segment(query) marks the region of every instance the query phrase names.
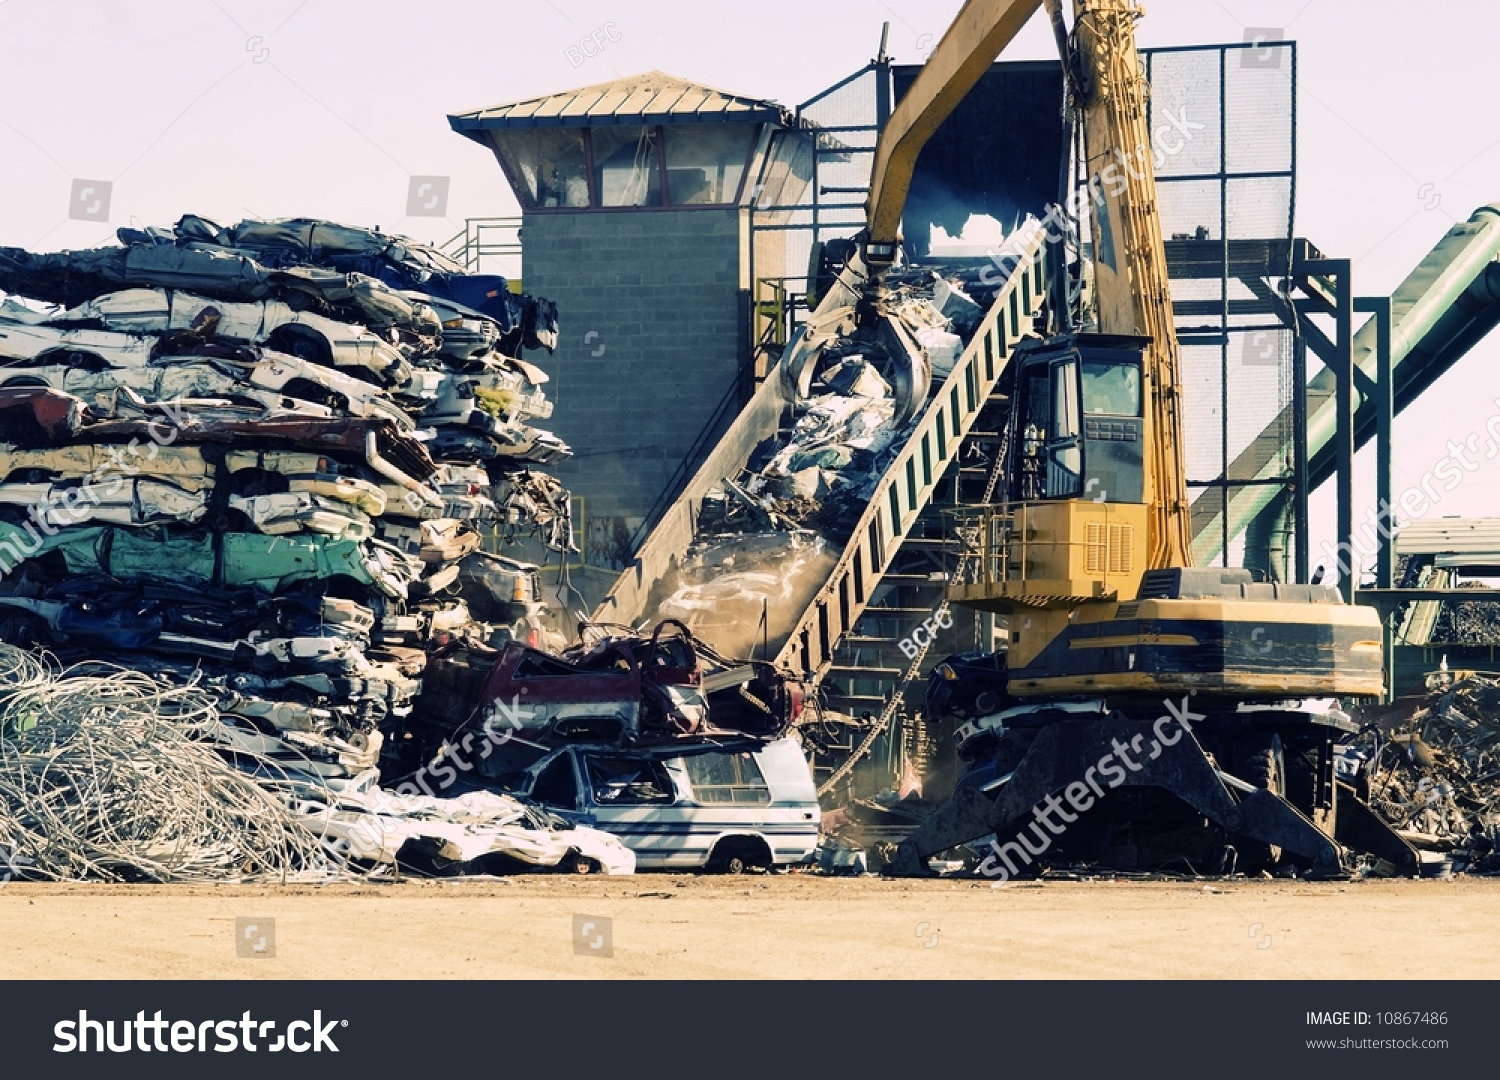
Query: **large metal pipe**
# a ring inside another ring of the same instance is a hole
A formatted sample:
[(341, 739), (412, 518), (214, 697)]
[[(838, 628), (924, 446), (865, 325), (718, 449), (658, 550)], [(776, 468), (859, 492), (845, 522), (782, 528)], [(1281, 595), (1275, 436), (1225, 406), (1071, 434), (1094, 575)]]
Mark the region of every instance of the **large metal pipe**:
[[(1500, 321), (1500, 202), (1478, 208), (1467, 222), (1454, 226), (1391, 295), (1391, 343), (1395, 410), (1400, 412)], [(1306, 434), (1309, 485), (1315, 487), (1333, 473), (1336, 418), (1334, 373), (1324, 366), (1308, 383)], [(1281, 476), (1284, 448), (1279, 434), (1292, 428), (1291, 418), (1285, 410), (1231, 464), (1229, 474), (1232, 479), (1271, 479)], [(1223, 530), (1218, 489), (1206, 489), (1194, 506), (1194, 563), (1207, 565), (1220, 555)], [(1261, 484), (1236, 489), (1228, 502), (1229, 537), (1238, 536), (1275, 496), (1277, 486)], [(1373, 380), (1376, 376), (1376, 328), (1372, 319), (1353, 336), (1353, 362)], [(1361, 402), (1354, 425), (1357, 447), (1373, 436), (1376, 421), (1373, 402)]]

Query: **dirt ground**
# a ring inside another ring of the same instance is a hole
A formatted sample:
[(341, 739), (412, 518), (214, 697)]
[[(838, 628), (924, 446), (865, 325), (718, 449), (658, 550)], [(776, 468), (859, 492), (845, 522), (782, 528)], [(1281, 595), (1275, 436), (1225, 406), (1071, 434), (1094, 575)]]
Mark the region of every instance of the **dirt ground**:
[[(654, 874), (612, 879), (535, 876), (507, 879), (313, 887), (42, 885), (12, 882), (0, 887), (0, 979), (51, 978), (963, 978), (1494, 978), (1500, 975), (1500, 880), (1300, 882), (1068, 881), (1005, 883), (824, 878), (800, 873), (723, 878)], [(237, 957), (235, 919), (274, 920), (274, 957)], [(574, 923), (593, 923), (580, 938)]]

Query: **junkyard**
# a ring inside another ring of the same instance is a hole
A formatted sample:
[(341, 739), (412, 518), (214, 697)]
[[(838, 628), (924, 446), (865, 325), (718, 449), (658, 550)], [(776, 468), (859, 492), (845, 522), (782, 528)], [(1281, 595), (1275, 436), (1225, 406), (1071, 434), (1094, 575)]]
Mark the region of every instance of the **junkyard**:
[(1299, 57), (1294, 27), (1230, 27), (1209, 38), (1127, 0), (972, 0), (951, 4), (915, 52), (882, 16), (862, 27), (879, 45), (866, 64), (777, 87), (777, 68), (747, 95), (667, 69), (602, 77), (630, 46), (611, 20), (562, 55), (599, 79), (478, 76), (427, 120), (488, 186), (450, 207), (450, 177), (409, 170), (405, 216), (310, 192), (306, 208), (184, 177), (169, 202), (111, 181), (75, 181), (68, 219), (50, 232), (0, 219), (0, 967), (6, 978), (1495, 978), (1500, 827), (1500, 492), (1492, 327), (1500, 320), (1500, 202), (1419, 217), (1371, 198), (1354, 228), (1315, 196), (1329, 161), (1299, 89), (1328, 57)]

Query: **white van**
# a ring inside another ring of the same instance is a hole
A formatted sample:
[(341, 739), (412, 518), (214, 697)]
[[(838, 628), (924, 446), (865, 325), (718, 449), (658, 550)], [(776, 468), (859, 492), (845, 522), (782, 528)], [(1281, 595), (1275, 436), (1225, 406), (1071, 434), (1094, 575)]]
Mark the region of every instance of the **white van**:
[(613, 834), (635, 853), (638, 869), (707, 869), (713, 872), (740, 873), (753, 868), (794, 865), (810, 861), (818, 841), (821, 816), (810, 767), (797, 740), (786, 738), (739, 748), (672, 748), (650, 751), (571, 746), (550, 753), (527, 770), (527, 779), (519, 791), (566, 818)]

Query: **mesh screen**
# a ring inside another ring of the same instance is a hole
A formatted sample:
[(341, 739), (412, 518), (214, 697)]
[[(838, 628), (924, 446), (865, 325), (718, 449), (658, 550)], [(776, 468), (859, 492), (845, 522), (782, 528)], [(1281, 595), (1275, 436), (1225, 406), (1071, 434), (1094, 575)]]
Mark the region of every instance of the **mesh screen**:
[[(1224, 560), (1223, 507), (1250, 484), (1287, 487), (1292, 479), (1291, 365), (1294, 343), (1272, 303), (1286, 270), (1269, 265), (1267, 250), (1286, 252), (1291, 239), (1295, 194), (1295, 44), (1141, 50), (1149, 82), (1148, 116), (1164, 237), (1196, 242), (1191, 278), (1175, 267), (1171, 285), (1182, 342), (1186, 465), (1197, 526), (1218, 538), (1208, 546)], [(805, 273), (811, 242), (853, 235), (862, 225), (876, 131), (876, 69), (868, 68), (802, 105), (801, 115), (820, 127), (810, 183), (800, 203), (817, 209), (772, 208), (764, 198), (756, 204), (756, 225), (779, 225), (774, 243), (757, 240), (755, 276), (796, 279)], [(1244, 546), (1228, 537), (1233, 559)]]
[[(1268, 265), (1265, 252), (1291, 241), (1294, 205), (1295, 45), (1224, 46), (1141, 51), (1150, 83), (1149, 112), (1164, 237), (1194, 241), (1194, 278), (1173, 276), (1172, 290), (1183, 347), (1185, 458), (1199, 525), (1215, 540), (1207, 546), (1226, 562), (1223, 508), (1252, 483), (1287, 487), (1293, 478), (1291, 391), (1293, 340), (1272, 303), (1285, 271)], [(1228, 559), (1238, 559), (1243, 547), (1230, 537)]]
[[(785, 140), (796, 145), (799, 157), (793, 170), (805, 183), (784, 184), (767, 182), (755, 201), (754, 276), (759, 279), (781, 279), (798, 292), (807, 272), (809, 251), (813, 242), (851, 236), (864, 226), (864, 199), (868, 189), (877, 134), (877, 71), (869, 67), (800, 106), (798, 114), (818, 128), (812, 141), (799, 131), (786, 133)], [(785, 155), (793, 152), (789, 146), (779, 151)]]

